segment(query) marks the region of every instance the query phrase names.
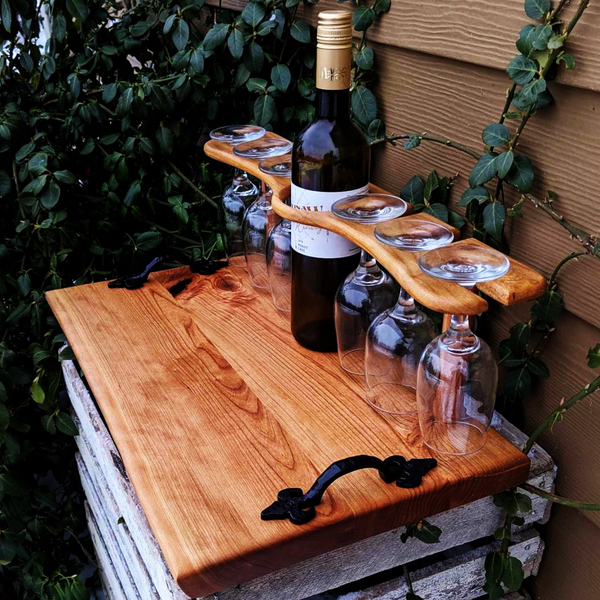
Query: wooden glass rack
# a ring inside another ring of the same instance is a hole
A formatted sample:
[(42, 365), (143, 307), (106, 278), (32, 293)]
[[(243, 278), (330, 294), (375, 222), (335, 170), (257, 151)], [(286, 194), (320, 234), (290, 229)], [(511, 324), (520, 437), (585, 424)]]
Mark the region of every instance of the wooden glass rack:
[[(242, 169), (264, 181), (273, 191), (272, 204), (274, 211), (282, 217), (299, 223), (320, 227), (342, 235), (370, 253), (384, 266), (402, 287), (424, 306), (441, 313), (475, 315), (487, 310), (488, 304), (485, 299), (455, 283), (435, 279), (422, 272), (417, 263), (418, 254), (399, 250), (381, 243), (374, 236), (374, 226), (348, 222), (336, 217), (330, 212), (312, 212), (295, 209), (284, 203), (290, 196), (290, 179), (265, 174), (258, 169), (258, 160), (239, 157), (233, 153), (233, 146), (212, 140), (205, 144), (204, 150), (208, 156), (223, 163)], [(477, 289), (506, 306), (538, 298), (546, 289), (546, 280), (540, 273), (510, 257), (511, 267), (505, 276), (494, 281), (478, 284)], [(400, 217), (404, 219), (424, 219), (442, 222), (430, 215), (421, 213)], [(473, 243), (485, 245), (474, 239), (453, 242), (458, 244)], [(265, 137), (278, 138), (276, 134), (268, 132)], [(460, 233), (457, 229), (451, 227), (457, 239)], [(371, 184), (371, 189), (383, 192), (380, 188)]]

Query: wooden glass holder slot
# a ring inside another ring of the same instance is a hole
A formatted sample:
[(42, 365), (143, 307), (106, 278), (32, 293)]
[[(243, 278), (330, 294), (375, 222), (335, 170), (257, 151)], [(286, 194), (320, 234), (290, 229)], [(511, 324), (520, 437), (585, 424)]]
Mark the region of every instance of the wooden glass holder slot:
[[(259, 170), (258, 160), (239, 157), (233, 153), (233, 145), (212, 140), (204, 145), (205, 153), (211, 158), (243, 170), (259, 178), (273, 190), (271, 202), (275, 213), (288, 220), (323, 228), (339, 234), (352, 241), (375, 257), (407, 292), (421, 304), (432, 310), (446, 314), (476, 315), (487, 310), (488, 304), (485, 299), (455, 283), (432, 278), (421, 271), (417, 263), (418, 254), (399, 250), (381, 243), (374, 236), (374, 225), (364, 225), (343, 220), (326, 211), (322, 212), (301, 211), (284, 204), (290, 196), (290, 181), (286, 178), (267, 175)], [(511, 268), (506, 275), (494, 281), (477, 284), (477, 288), (488, 296), (507, 306), (535, 299), (546, 291), (546, 280), (540, 273), (510, 257)], [(427, 213), (399, 217), (403, 219), (425, 219), (439, 223), (443, 223)], [(472, 238), (453, 243), (484, 244)], [(444, 224), (452, 230), (456, 239), (460, 234), (457, 229)], [(280, 138), (276, 134), (267, 132), (265, 138)], [(371, 184), (372, 191), (386, 192)]]

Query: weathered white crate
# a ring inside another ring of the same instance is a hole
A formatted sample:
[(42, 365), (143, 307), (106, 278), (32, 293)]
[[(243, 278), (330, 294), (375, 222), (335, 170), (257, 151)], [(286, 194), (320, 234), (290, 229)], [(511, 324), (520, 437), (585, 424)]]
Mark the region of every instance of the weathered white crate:
[[(80, 434), (77, 438), (79, 470), (88, 502), (88, 520), (100, 565), (107, 598), (134, 600), (184, 600), (188, 598), (179, 588), (170, 573), (129, 480), (118, 451), (74, 363), (64, 361), (63, 372)], [(329, 591), (323, 598), (336, 598), (335, 589), (422, 558), (491, 536), (502, 523), (503, 513), (488, 497), (428, 518), (444, 532), (438, 544), (429, 545), (412, 538), (404, 545), (400, 540), (401, 528), (362, 541), (224, 591), (207, 596), (205, 600), (300, 600)], [(427, 600), (468, 600), (480, 596), (483, 579), (483, 560), (490, 547), (482, 546), (414, 573), (415, 591)], [(544, 545), (535, 531), (527, 531), (535, 522), (544, 523), (549, 517), (550, 503), (532, 495), (532, 510), (525, 517), (522, 538), (511, 549), (525, 564), (526, 575), (536, 574)], [(553, 491), (556, 470), (550, 456), (536, 445), (531, 454), (530, 483), (548, 491)], [(343, 600), (392, 600), (404, 598), (406, 593), (404, 578), (400, 577), (346, 596)], [(523, 445), (526, 436), (497, 414), (494, 419), (494, 427), (515, 445)], [(453, 587), (452, 581), (457, 581), (461, 584)]]

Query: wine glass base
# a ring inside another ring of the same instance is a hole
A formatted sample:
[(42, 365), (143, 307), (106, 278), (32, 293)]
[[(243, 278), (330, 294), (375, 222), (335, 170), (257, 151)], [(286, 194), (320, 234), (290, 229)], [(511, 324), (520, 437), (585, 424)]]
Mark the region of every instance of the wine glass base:
[(415, 389), (395, 383), (380, 383), (367, 390), (366, 397), (367, 403), (377, 410), (384, 413), (399, 416), (412, 416), (417, 414), (416, 397)]
[(364, 375), (365, 352), (363, 348), (359, 348), (345, 352), (340, 359), (341, 368), (345, 371), (353, 375)]
[(426, 424), (422, 431), (423, 442), (431, 449), (439, 453), (453, 455), (466, 455), (475, 453), (482, 449), (486, 440), (486, 432), (482, 431), (479, 427), (473, 424), (465, 422), (452, 422), (452, 423), (437, 421), (433, 421)]

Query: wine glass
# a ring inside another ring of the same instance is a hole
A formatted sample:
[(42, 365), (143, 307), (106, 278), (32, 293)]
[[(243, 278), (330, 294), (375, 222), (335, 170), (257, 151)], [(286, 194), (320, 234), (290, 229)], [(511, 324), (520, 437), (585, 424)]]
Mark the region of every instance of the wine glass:
[[(437, 452), (456, 455), (470, 454), (483, 448), (493, 415), (498, 377), (497, 364), (488, 345), (471, 331), (467, 315), (452, 315), (449, 328), (429, 344), (422, 355), (417, 378), (417, 402), (419, 423), (424, 443)], [(506, 274), (510, 267), (510, 262), (505, 255), (485, 246), (473, 243), (451, 245), (424, 253), (419, 258), (419, 265), (424, 272), (433, 277), (457, 283), (468, 288), (473, 288), (477, 283), (494, 280)]]
[[(258, 188), (249, 178), (247, 173), (239, 169), (235, 169), (233, 181), (223, 193), (220, 214), (221, 228), (224, 240), (225, 251), (230, 265), (239, 268), (245, 268), (242, 227), (245, 210), (258, 197)], [(233, 145), (255, 141), (265, 136), (265, 128), (251, 125), (231, 125), (215, 129), (210, 132), (211, 139)]]
[[(427, 345), (437, 334), (435, 326), (427, 316), (416, 307), (414, 300), (406, 290), (401, 288), (396, 304), (375, 318), (368, 331), (365, 349), (365, 361), (366, 401), (378, 410), (390, 414), (406, 416), (417, 414), (415, 392), (419, 360), (423, 351)], [(383, 243), (407, 252), (419, 252), (449, 244), (454, 239), (451, 230), (446, 226), (423, 219), (410, 218), (383, 223), (375, 229), (375, 237)]]
[(261, 194), (246, 210), (243, 221), (243, 234), (244, 250), (247, 268), (251, 284), (257, 289), (269, 289), (269, 282), (267, 268), (266, 250), (267, 238), (272, 228), (276, 225), (280, 218), (273, 210), (271, 204), (272, 190), (263, 181)]
[(281, 156), (289, 153), (293, 145), (290, 141), (280, 138), (261, 138), (239, 144), (234, 147), (234, 154), (244, 158), (263, 159), (273, 157)]
[[(283, 219), (271, 229), (267, 239), (266, 250), (266, 258), (267, 270), (272, 297), (275, 308), (281, 313), (290, 313), (291, 305), (291, 223), (288, 219)], [(264, 173), (280, 177), (291, 178), (291, 154), (266, 159), (259, 161), (259, 169)]]
[[(360, 256), (360, 262), (358, 268), (348, 275), (338, 289), (335, 299), (335, 323), (339, 358), (342, 369), (352, 374), (363, 375), (365, 371), (365, 337), (370, 324), (376, 316), (393, 304), (397, 296), (397, 284), (386, 272), (380, 269), (375, 259), (363, 249)], [(409, 205), (400, 198), (391, 195), (374, 193), (366, 193), (345, 198), (332, 204), (332, 213), (342, 219), (356, 223), (373, 224), (396, 218), (405, 213)]]

